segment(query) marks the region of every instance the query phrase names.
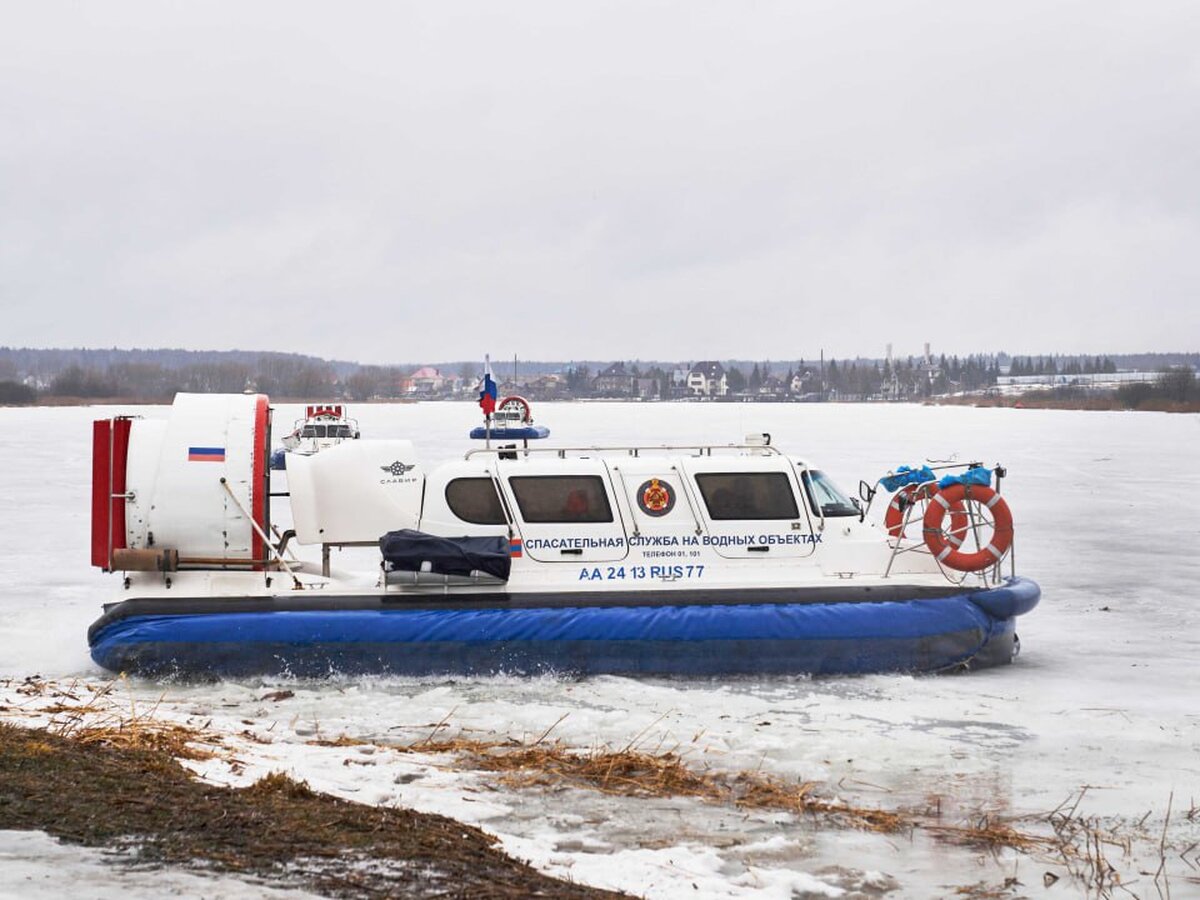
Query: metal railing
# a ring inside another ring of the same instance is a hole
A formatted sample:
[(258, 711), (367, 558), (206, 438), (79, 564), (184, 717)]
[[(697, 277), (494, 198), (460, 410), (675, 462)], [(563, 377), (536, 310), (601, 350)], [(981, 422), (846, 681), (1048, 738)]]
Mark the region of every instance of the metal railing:
[[(902, 554), (913, 552), (932, 555), (925, 543), (923, 533), (920, 539), (904, 538), (907, 527), (914, 522), (923, 526), (924, 513), (914, 518), (913, 513), (922, 503), (915, 499), (905, 507), (897, 535), (889, 537), (891, 552), (884, 574), (885, 578), (889, 576), (897, 557)], [(977, 576), (986, 583), (998, 584), (1003, 576), (1003, 563), (1008, 562), (1011, 575), (1015, 575), (1015, 539), (1003, 557), (997, 559), (994, 565), (975, 571), (963, 572), (948, 569), (935, 556), (935, 562), (942, 575), (953, 584), (963, 584), (972, 575)], [(987, 520), (976, 514), (975, 504), (968, 500), (964, 511), (968, 519), (966, 532), (960, 536), (965, 541), (968, 532), (973, 535), (977, 546), (983, 546), (979, 536), (980, 524), (989, 524)], [(939, 471), (959, 468), (966, 470), (983, 467), (981, 462), (973, 461), (968, 463), (949, 463), (929, 466), (930, 470)], [(931, 496), (937, 489), (937, 480), (915, 484), (914, 497), (927, 488)], [(1000, 493), (1002, 480), (1006, 473), (1002, 466), (996, 465), (996, 494)], [(866, 507), (863, 511), (863, 518), (870, 509), (877, 492), (872, 492)], [(905, 540), (913, 542), (906, 546)]]
[(515, 447), (481, 448), (472, 449), (465, 454), (464, 459), (470, 459), (476, 455), (487, 455), (502, 458), (519, 455), (528, 456), (532, 454), (551, 454), (564, 459), (568, 453), (621, 453), (635, 458), (647, 451), (664, 451), (671, 452), (686, 451), (695, 456), (711, 456), (714, 451), (751, 451), (757, 454), (783, 456), (783, 452), (768, 443), (764, 444), (724, 444), (716, 445), (696, 444), (674, 445), (634, 445), (555, 447), (531, 447), (519, 448)]

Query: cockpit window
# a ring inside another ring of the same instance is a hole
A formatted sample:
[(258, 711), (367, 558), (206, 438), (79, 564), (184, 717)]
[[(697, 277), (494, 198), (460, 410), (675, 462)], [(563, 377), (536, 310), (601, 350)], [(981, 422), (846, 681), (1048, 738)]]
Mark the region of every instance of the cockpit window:
[(708, 473), (695, 476), (711, 520), (742, 520), (799, 519), (799, 513), (790, 480), (784, 472), (745, 472), (741, 473)]
[(859, 516), (860, 512), (851, 499), (840, 490), (833, 481), (820, 470), (808, 470), (803, 473), (803, 482), (812, 508), (825, 517)]

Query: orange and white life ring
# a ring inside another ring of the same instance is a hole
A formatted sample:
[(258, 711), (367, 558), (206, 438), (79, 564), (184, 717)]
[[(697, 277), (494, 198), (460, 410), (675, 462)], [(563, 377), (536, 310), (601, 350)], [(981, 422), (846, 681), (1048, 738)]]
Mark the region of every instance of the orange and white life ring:
[[(905, 485), (894, 495), (885, 512), (885, 527), (891, 537), (900, 538), (904, 537), (905, 520), (906, 510), (922, 500), (928, 500), (937, 493), (937, 487), (933, 483)], [(946, 535), (947, 541), (956, 547), (960, 546), (969, 523), (963, 505), (959, 503), (951, 506), (951, 532)]]
[[(1013, 522), (1011, 513), (1006, 503), (996, 491), (986, 486), (956, 484), (937, 492), (931, 499), (923, 520), (925, 544), (940, 563), (946, 567), (965, 572), (981, 571), (995, 564), (1004, 557), (1013, 541)], [(947, 512), (952, 512), (952, 531), (957, 532), (958, 528), (953, 525), (953, 510), (956, 504), (961, 508), (965, 500), (974, 501), (989, 509), (993, 519), (990, 543), (972, 554), (959, 550), (942, 529), (942, 522)]]
[(503, 398), (497, 404), (497, 409), (503, 409), (509, 406), (518, 406), (522, 408), (521, 421), (527, 424), (532, 423), (531, 405), (524, 397), (517, 395), (511, 395)]

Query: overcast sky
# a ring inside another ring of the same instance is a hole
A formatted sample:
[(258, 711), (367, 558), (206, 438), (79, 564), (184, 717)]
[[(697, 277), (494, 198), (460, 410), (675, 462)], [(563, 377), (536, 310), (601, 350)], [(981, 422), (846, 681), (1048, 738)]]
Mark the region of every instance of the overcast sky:
[(1182, 2), (703, 2), (307, 3), (223, 2), (71, 3), (0, 0), (0, 344), (40, 346), (167, 346), (287, 350), (371, 362), (477, 358), (775, 358), (863, 355), (918, 353), (927, 339), (935, 351), (1098, 352), (1200, 349), (1200, 2)]

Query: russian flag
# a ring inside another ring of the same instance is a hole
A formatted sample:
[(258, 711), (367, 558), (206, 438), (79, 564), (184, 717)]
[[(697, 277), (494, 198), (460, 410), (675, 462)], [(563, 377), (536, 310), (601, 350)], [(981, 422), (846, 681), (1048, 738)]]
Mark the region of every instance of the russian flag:
[(485, 416), (490, 417), (495, 410), (498, 394), (497, 386), (492, 376), (489, 356), (485, 356), (485, 370), (480, 383), (479, 404)]
[(188, 461), (215, 462), (225, 462), (225, 447), (188, 447)]

